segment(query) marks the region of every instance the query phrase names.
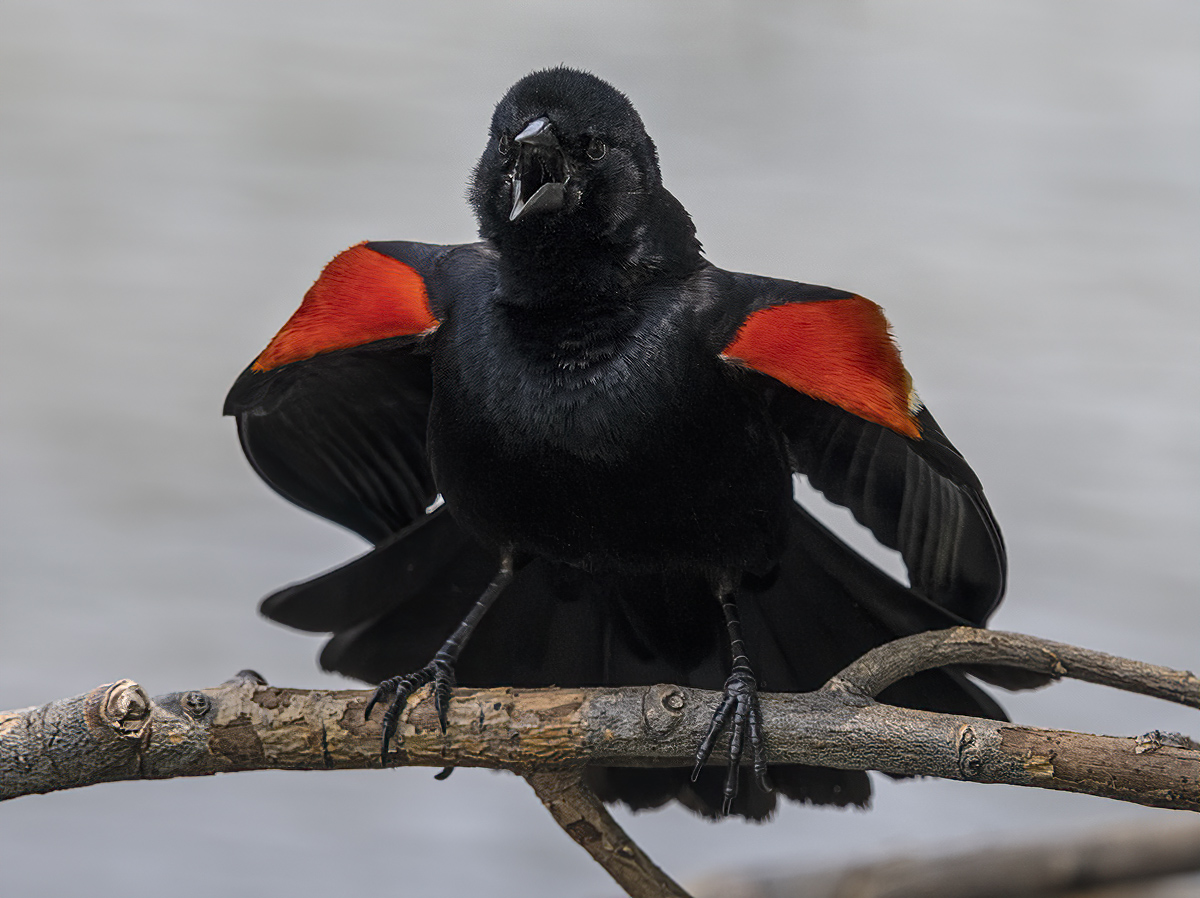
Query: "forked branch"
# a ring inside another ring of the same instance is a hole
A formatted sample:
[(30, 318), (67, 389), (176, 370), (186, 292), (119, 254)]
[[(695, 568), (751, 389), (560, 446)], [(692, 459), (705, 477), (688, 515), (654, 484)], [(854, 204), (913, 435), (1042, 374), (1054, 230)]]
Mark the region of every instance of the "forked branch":
[[(877, 703), (873, 697), (893, 682), (918, 671), (948, 664), (1007, 665), (1058, 677), (1073, 677), (1200, 708), (1200, 683), (1194, 675), (1018, 634), (961, 628), (911, 636), (872, 651), (813, 693), (762, 695), (761, 704), (772, 763), (794, 763), (1075, 791), (1164, 808), (1200, 810), (1200, 746), (1186, 737), (1158, 732), (1139, 737), (1100, 736), (917, 711)], [(0, 799), (118, 780), (166, 778), (258, 769), (325, 769), (379, 767), (380, 724), (362, 719), (369, 690), (315, 691), (273, 687), (249, 670), (220, 686), (150, 699), (138, 684), (125, 680), (43, 706), (0, 714)], [(478, 766), (510, 769), (525, 775), (565, 828), (633, 895), (683, 895), (624, 834), (578, 780), (578, 769), (589, 764), (616, 766), (689, 766), (718, 698), (716, 693), (668, 685), (613, 689), (458, 689), (450, 708), (448, 733), (442, 735), (427, 689), (412, 697), (401, 721), (400, 746), (389, 755), (389, 765)], [(727, 757), (718, 749), (712, 762), (723, 763)]]

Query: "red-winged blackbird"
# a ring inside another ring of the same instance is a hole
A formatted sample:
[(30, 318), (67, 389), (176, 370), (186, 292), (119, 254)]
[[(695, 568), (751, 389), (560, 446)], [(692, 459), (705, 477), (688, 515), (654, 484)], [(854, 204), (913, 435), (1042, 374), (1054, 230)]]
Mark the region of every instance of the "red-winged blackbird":
[[(766, 817), (776, 805), (773, 792), (749, 787), (736, 759), (748, 738), (760, 787), (767, 764), (756, 690), (808, 691), (871, 648), (901, 635), (962, 623), (983, 624), (1002, 596), (1007, 566), (1002, 538), (975, 476), (915, 394), (879, 307), (840, 290), (721, 270), (704, 260), (689, 214), (662, 185), (656, 150), (627, 97), (588, 73), (558, 67), (522, 78), (499, 102), (470, 190), (482, 242), (451, 246), (398, 242), (361, 243), (333, 259), (289, 321), (231, 388), (224, 411), (236, 417), (244, 452), (262, 478), (290, 501), (362, 534), (376, 548), (345, 566), (267, 597), (262, 612), (292, 627), (334, 634), (320, 656), (324, 668), (381, 684), (375, 698), (386, 699), (384, 750), (408, 694), (432, 680), (443, 722), (451, 685), (608, 686), (673, 682), (725, 692), (695, 770), (594, 768), (588, 778), (602, 798), (650, 808), (673, 798), (701, 813)], [(844, 545), (792, 499), (796, 472), (904, 557), (912, 588), (902, 586)], [(957, 670), (934, 670), (899, 683), (883, 694), (886, 701), (922, 709), (1000, 718), (1003, 710)], [(772, 764), (771, 777), (784, 796), (818, 803), (863, 804), (870, 794), (866, 773)], [(701, 766), (718, 734), (729, 728), (735, 760), (725, 771)]]

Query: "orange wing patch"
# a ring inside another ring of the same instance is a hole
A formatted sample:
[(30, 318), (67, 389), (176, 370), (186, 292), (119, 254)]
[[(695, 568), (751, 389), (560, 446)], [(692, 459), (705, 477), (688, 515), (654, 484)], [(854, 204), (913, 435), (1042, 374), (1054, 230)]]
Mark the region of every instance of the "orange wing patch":
[(422, 277), (410, 266), (359, 244), (341, 253), (330, 262), (304, 297), (300, 306), (254, 362), (252, 370), (262, 372), (323, 353), (349, 348), (392, 337), (422, 334), (436, 327), (439, 323), (430, 310), (427, 294)]
[(802, 393), (827, 402), (914, 439), (921, 438), (915, 415), (920, 405), (889, 330), (889, 325), (879, 306), (857, 295), (846, 299), (787, 303), (760, 309), (749, 316), (722, 355), (772, 377)]

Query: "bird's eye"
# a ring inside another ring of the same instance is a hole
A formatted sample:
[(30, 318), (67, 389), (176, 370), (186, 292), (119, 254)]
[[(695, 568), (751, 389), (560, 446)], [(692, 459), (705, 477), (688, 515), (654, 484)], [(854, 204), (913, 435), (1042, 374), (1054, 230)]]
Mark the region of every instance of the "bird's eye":
[(607, 147), (605, 143), (598, 138), (593, 137), (589, 143), (586, 152), (588, 158), (594, 161), (598, 161), (604, 157), (607, 151)]
[(508, 155), (510, 148), (511, 142), (508, 134), (505, 133), (500, 135), (497, 146), (498, 150), (501, 155)]

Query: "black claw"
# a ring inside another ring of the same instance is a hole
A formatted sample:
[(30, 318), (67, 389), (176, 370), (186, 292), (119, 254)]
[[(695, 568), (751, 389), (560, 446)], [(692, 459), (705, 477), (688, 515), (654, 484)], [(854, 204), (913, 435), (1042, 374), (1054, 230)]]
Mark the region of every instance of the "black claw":
[(376, 705), (386, 693), (382, 682), (377, 688), (368, 702), (364, 710), (364, 721), (369, 720), (373, 710)]
[(753, 759), (753, 767), (757, 784), (760, 789), (765, 792), (772, 792), (774, 787), (769, 777), (766, 761), (765, 743), (759, 703), (756, 691), (753, 697), (749, 722), (749, 730)]
[(452, 666), (446, 661), (436, 658), (429, 665), (435, 668), (434, 679), (434, 700), (440, 728), (443, 735), (448, 731), (448, 711), (452, 689), (456, 683), (456, 677)]
[(389, 691), (393, 693), (383, 718), (382, 725), (381, 750), (381, 765), (387, 767), (387, 754), (390, 743), (398, 728), (399, 718), (406, 704), (411, 691), (407, 683), (407, 678), (401, 678), (396, 686)]
[(427, 665), (414, 673), (391, 678), (380, 683), (364, 710), (364, 719), (369, 719), (372, 711), (376, 705), (388, 698), (388, 706), (382, 722), (381, 765), (386, 767), (388, 748), (398, 729), (400, 717), (410, 696), (417, 690), (430, 682), (434, 682), (434, 700), (442, 733), (446, 733), (447, 728), (450, 694), (456, 680), (452, 665), (446, 661), (437, 657)]
[(714, 713), (710, 726), (697, 751), (696, 762), (691, 778), (694, 783), (711, 754), (720, 735), (730, 723), (729, 760), (723, 792), (722, 814), (727, 816), (738, 793), (739, 769), (747, 737), (749, 738), (756, 782), (763, 791), (771, 791), (773, 787), (767, 774), (765, 743), (756, 680), (748, 668), (739, 666), (725, 683), (722, 701)]
[(739, 761), (734, 759), (732, 754), (727, 768), (725, 781), (723, 789), (722, 816), (728, 816), (732, 804), (738, 793), (739, 779)]
[(723, 730), (736, 703), (736, 698), (728, 692), (728, 682), (725, 693), (721, 703), (715, 711), (709, 728), (696, 753), (696, 762), (691, 779), (693, 783), (698, 779), (700, 772), (707, 762), (715, 746), (717, 738)]
[[(432, 681), (434, 703), (442, 735), (448, 730), (448, 712), (452, 690), (456, 684), (454, 665), (478, 623), (514, 575), (512, 555), (506, 553), (502, 558), (500, 570), (466, 616), (426, 666), (410, 674), (394, 677), (381, 682), (364, 710), (364, 718), (368, 720), (375, 705), (390, 696), (389, 704), (382, 723), (381, 764), (386, 767), (388, 746), (398, 730), (399, 719), (408, 699), (418, 689)], [(445, 778), (451, 768), (447, 768), (437, 778)]]

